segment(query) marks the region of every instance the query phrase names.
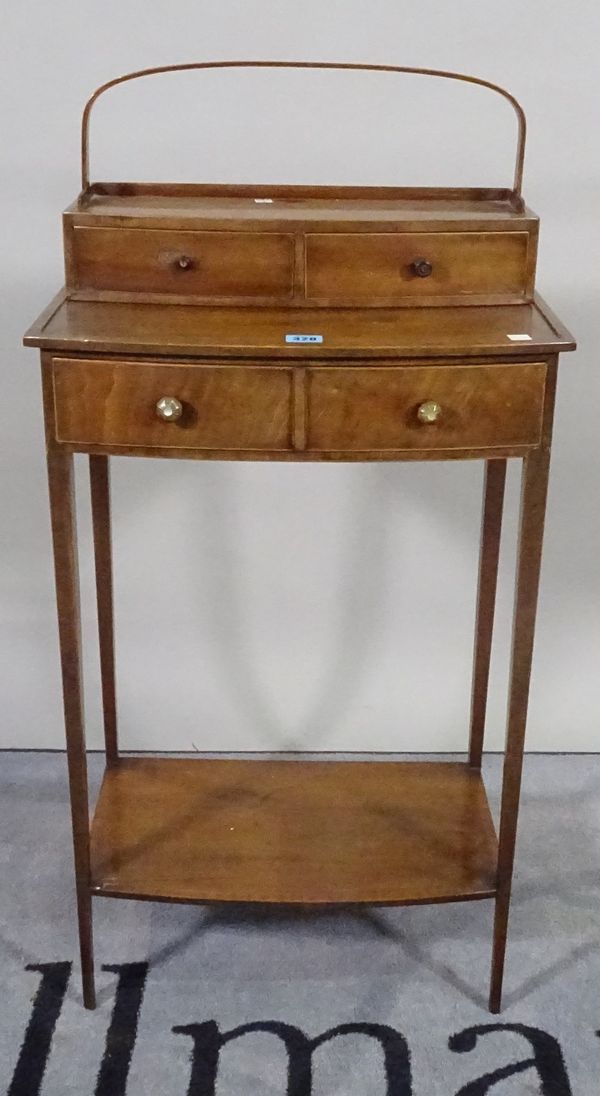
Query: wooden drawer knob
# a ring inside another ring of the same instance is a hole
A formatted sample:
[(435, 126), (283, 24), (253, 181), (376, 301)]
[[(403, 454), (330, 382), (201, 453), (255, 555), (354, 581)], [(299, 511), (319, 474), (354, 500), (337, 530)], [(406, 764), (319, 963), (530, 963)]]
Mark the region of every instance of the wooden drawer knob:
[(441, 415), (442, 411), (441, 405), (435, 401), (425, 401), (418, 407), (417, 416), (420, 422), (424, 424), (432, 424), (438, 421)]
[(159, 418), (166, 422), (174, 422), (181, 418), (183, 411), (182, 403), (176, 397), (170, 396), (164, 396), (156, 403), (156, 413)]
[(433, 266), (431, 262), (424, 258), (416, 258), (412, 264), (412, 269), (417, 276), (423, 278), (429, 277), (433, 271)]
[(185, 255), (180, 255), (175, 261), (175, 265), (179, 270), (186, 271), (193, 269), (195, 265), (195, 261), (192, 257)]

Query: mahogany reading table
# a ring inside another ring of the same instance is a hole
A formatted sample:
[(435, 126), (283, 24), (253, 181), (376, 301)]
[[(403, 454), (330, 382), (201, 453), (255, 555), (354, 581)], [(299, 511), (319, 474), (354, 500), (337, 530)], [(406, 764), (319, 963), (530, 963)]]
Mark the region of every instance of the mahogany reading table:
[[(64, 215), (66, 287), (24, 338), (41, 356), (83, 982), (84, 1004), (95, 1007), (91, 897), (100, 896), (198, 903), (283, 903), (307, 906), (394, 905), (494, 898), (495, 910), (490, 1008), (500, 1008), (559, 352), (575, 349), (572, 337), (534, 293), (538, 222), (520, 197), (526, 124), (522, 109), (507, 91), (475, 78), (425, 70), (425, 75), (469, 82), (505, 96), (518, 115), (518, 147), (514, 185), (509, 189), (474, 189), (90, 184), (88, 164), (89, 111), (100, 94), (119, 83), (172, 69), (133, 73), (100, 87), (84, 109), (81, 195)], [(466, 763), (214, 760), (130, 757), (119, 754), (116, 716), (109, 480), (110, 455), (207, 460), (382, 461), (479, 459), (486, 462), (469, 751)], [(522, 460), (522, 491), (506, 747), (498, 838), (487, 805), (481, 766), (506, 464), (508, 457)], [(89, 453), (107, 767), (90, 826), (83, 710), (73, 471), (73, 453)], [(390, 66), (218, 61), (175, 68), (263, 67), (344, 68), (409, 74), (424, 71)]]

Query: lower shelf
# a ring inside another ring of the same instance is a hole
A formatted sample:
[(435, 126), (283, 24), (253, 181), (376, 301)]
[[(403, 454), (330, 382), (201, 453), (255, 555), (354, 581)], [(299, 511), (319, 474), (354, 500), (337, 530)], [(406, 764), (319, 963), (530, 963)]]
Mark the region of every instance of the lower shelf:
[(125, 758), (105, 774), (93, 822), (91, 838), (92, 892), (109, 896), (196, 902), (243, 902), (289, 904), (405, 904), (485, 898), (495, 895), (497, 843), (482, 778), (464, 764), (450, 763), (139, 759)]

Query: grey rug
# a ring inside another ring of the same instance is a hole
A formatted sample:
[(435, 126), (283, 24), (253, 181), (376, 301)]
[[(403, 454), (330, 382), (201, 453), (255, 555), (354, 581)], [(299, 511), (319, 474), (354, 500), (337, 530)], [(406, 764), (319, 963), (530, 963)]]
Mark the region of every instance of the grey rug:
[[(492, 903), (335, 913), (250, 913), (241, 909), (207, 909), (98, 899), (94, 902), (99, 999), (96, 1013), (84, 1012), (80, 1001), (65, 761), (61, 754), (0, 754), (0, 1096), (314, 1096), (482, 1096), (489, 1091), (500, 1096), (598, 1096), (600, 1090), (600, 757), (534, 757), (527, 759), (506, 979), (505, 1010), (498, 1018), (485, 1009), (490, 955)], [(485, 762), (492, 801), (498, 788), (499, 758)], [(91, 757), (92, 773), (97, 780), (100, 758)]]

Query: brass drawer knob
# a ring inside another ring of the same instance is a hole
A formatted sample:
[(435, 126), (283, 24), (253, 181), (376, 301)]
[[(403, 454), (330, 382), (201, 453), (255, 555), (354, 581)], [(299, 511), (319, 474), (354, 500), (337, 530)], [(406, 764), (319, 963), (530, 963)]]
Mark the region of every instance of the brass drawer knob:
[(417, 415), (420, 422), (424, 424), (432, 424), (438, 421), (441, 415), (442, 411), (441, 405), (435, 401), (431, 400), (423, 402), (418, 408)]
[(433, 271), (433, 264), (428, 260), (424, 258), (416, 258), (412, 264), (413, 271), (418, 277), (425, 278), (430, 276)]
[(156, 413), (159, 418), (166, 422), (171, 422), (176, 421), (181, 418), (183, 411), (182, 403), (176, 397), (168, 396), (164, 396), (156, 403)]
[(178, 269), (185, 271), (193, 269), (195, 264), (193, 259), (189, 256), (185, 255), (180, 255), (176, 260), (175, 264)]

